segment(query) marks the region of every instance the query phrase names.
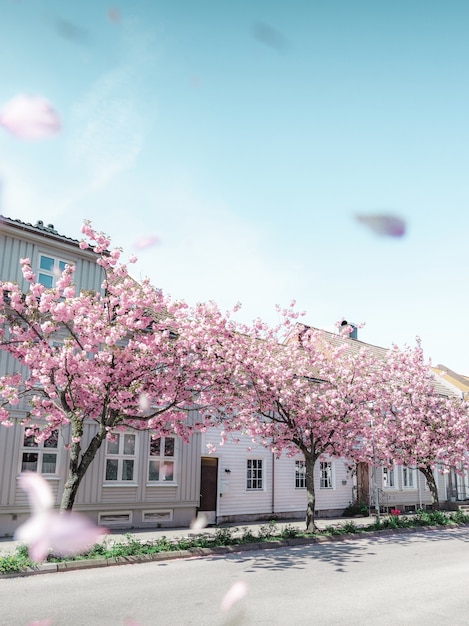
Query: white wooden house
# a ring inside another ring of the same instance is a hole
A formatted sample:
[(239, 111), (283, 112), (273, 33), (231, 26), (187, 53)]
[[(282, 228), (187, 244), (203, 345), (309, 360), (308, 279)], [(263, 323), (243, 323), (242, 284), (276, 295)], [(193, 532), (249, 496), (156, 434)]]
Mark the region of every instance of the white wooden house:
[[(290, 457), (283, 453), (278, 459), (272, 452), (243, 435), (236, 436), (239, 442), (228, 440), (220, 446), (221, 429), (211, 427), (201, 436), (201, 497), (200, 510), (206, 514), (211, 523), (233, 522), (264, 519), (301, 519), (305, 516), (306, 498), (304, 460), (301, 454)], [(317, 515), (323, 517), (340, 516), (345, 508), (353, 501), (354, 487), (354, 477), (350, 466), (344, 459), (325, 459), (317, 463), (315, 470), (315, 486)]]
[[(106, 442), (98, 452), (80, 486), (77, 496), (75, 510), (84, 512), (98, 523), (108, 527), (129, 527), (182, 526), (189, 524), (196, 514), (200, 496), (200, 437), (196, 434), (188, 445), (170, 436), (152, 443), (147, 432), (119, 433), (115, 442)], [(80, 250), (78, 241), (61, 235), (51, 226), (38, 222), (34, 225), (3, 217), (0, 221), (0, 280), (16, 281), (25, 292), (29, 288), (20, 271), (19, 258), (29, 257), (38, 280), (51, 287), (66, 263), (75, 264), (74, 281), (78, 289), (99, 290), (102, 280), (101, 271), (91, 250)], [(68, 463), (68, 453), (64, 445), (68, 441), (66, 429), (40, 445), (31, 437), (26, 437), (24, 429), (19, 423), (28, 407), (20, 405), (11, 408), (10, 416), (14, 424), (11, 428), (0, 425), (0, 536), (11, 534), (29, 516), (29, 507), (25, 494), (18, 486), (18, 475), (25, 470), (39, 471), (49, 483), (58, 506), (63, 489)], [(0, 374), (15, 372), (15, 363), (5, 352), (0, 351)], [(93, 435), (95, 426), (90, 422), (85, 428), (83, 440), (85, 446)]]

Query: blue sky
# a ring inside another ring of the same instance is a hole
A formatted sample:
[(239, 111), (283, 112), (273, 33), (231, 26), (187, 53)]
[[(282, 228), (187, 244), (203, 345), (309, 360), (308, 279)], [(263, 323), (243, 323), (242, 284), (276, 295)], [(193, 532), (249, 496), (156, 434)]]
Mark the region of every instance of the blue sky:
[[(102, 2), (98, 0), (69, 3), (50, 0), (2, 0), (0, 28), (0, 105), (21, 92), (47, 97), (59, 114), (64, 128), (58, 137), (37, 142), (20, 141), (4, 132), (0, 135), (1, 213), (15, 219), (53, 223), (60, 233), (77, 238), (84, 218), (131, 254), (142, 235), (158, 235), (159, 244), (140, 251), (135, 276), (149, 275), (155, 285), (191, 303), (213, 299), (224, 309), (240, 301), (244, 304), (238, 319), (276, 321), (275, 304), (287, 305), (293, 297), (311, 325), (331, 330), (338, 319), (367, 323), (359, 332), (361, 340), (382, 345), (413, 343), (418, 334), (431, 360), (469, 375), (468, 291), (469, 47), (469, 4), (463, 1), (267, 0), (178, 0)], [(380, 238), (355, 219), (355, 215), (386, 212), (405, 218), (408, 230), (403, 238)]]

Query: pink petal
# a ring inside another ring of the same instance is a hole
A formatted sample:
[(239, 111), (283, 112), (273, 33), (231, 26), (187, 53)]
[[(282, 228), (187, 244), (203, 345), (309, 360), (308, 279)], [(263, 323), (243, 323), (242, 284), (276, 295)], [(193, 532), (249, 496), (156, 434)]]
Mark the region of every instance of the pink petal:
[(99, 537), (107, 532), (104, 528), (98, 527), (89, 519), (83, 515), (71, 512), (65, 512), (61, 514), (57, 512), (47, 512), (33, 515), (16, 530), (15, 539), (27, 545), (31, 559), (37, 562), (44, 560), (50, 552), (58, 556), (72, 556), (83, 552), (92, 547), (97, 541)]
[(377, 234), (381, 235), (397, 237), (403, 236), (405, 234), (406, 226), (404, 220), (396, 216), (375, 214), (376, 215), (356, 215), (356, 220), (366, 225)]
[(47, 100), (39, 96), (22, 95), (18, 95), (4, 105), (0, 111), (0, 124), (9, 132), (15, 136), (22, 139), (40, 139), (52, 136), (59, 132), (61, 126), (59, 117)]
[(199, 530), (204, 529), (207, 525), (208, 520), (207, 516), (203, 513), (199, 513), (196, 518), (193, 519), (190, 524), (190, 529), (195, 530)]
[(97, 526), (87, 517), (78, 513), (69, 512), (59, 513), (54, 512), (50, 515), (48, 535), (49, 541), (54, 554), (61, 556), (69, 556), (83, 552), (92, 547), (96, 542), (100, 536), (107, 533), (106, 529)]
[(246, 596), (247, 592), (247, 586), (245, 582), (241, 581), (236, 581), (230, 588), (223, 598), (220, 607), (221, 611), (226, 612), (231, 609), (234, 604)]
[(51, 619), (47, 619), (43, 620), (34, 620), (34, 621), (29, 623), (28, 626), (52, 626), (53, 623)]
[(137, 240), (133, 245), (135, 249), (141, 250), (150, 247), (159, 243), (159, 238), (155, 235), (147, 235), (149, 236), (144, 236)]
[(26, 471), (20, 474), (18, 481), (19, 486), (27, 493), (29, 503), (33, 513), (39, 513), (52, 508), (54, 503), (52, 491), (47, 481), (39, 474), (35, 472)]

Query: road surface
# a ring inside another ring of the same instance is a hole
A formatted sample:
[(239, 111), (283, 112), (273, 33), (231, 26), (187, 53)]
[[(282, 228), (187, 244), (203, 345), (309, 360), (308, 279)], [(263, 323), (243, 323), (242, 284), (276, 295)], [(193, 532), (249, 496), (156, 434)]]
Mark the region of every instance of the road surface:
[[(46, 620), (44, 626), (99, 626), (272, 625), (318, 626), (391, 625), (433, 626), (447, 624), (454, 626), (469, 624), (469, 529), (461, 528), (357, 539), (337, 542), (155, 563), (138, 564), (0, 580), (0, 626), (26, 626), (37, 620)], [(239, 580), (246, 585), (247, 594), (224, 613), (220, 607), (226, 592)]]

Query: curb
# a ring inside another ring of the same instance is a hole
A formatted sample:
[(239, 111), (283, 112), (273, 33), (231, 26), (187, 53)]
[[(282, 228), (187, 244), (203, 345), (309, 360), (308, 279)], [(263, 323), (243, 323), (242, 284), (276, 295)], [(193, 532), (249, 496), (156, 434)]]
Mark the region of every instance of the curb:
[(66, 561), (55, 563), (44, 563), (16, 572), (0, 574), (0, 579), (24, 577), (42, 574), (46, 574), (114, 566), (173, 560), (184, 558), (202, 557), (277, 548), (354, 540), (365, 538), (376, 538), (395, 535), (467, 527), (469, 524), (450, 523), (445, 525), (429, 526), (418, 526), (406, 528), (384, 529), (370, 532), (359, 530), (354, 533), (347, 533), (336, 535), (309, 537), (296, 537), (288, 539), (228, 545), (209, 548), (197, 547), (187, 549), (130, 556), (113, 557), (106, 559), (85, 559), (74, 561)]

